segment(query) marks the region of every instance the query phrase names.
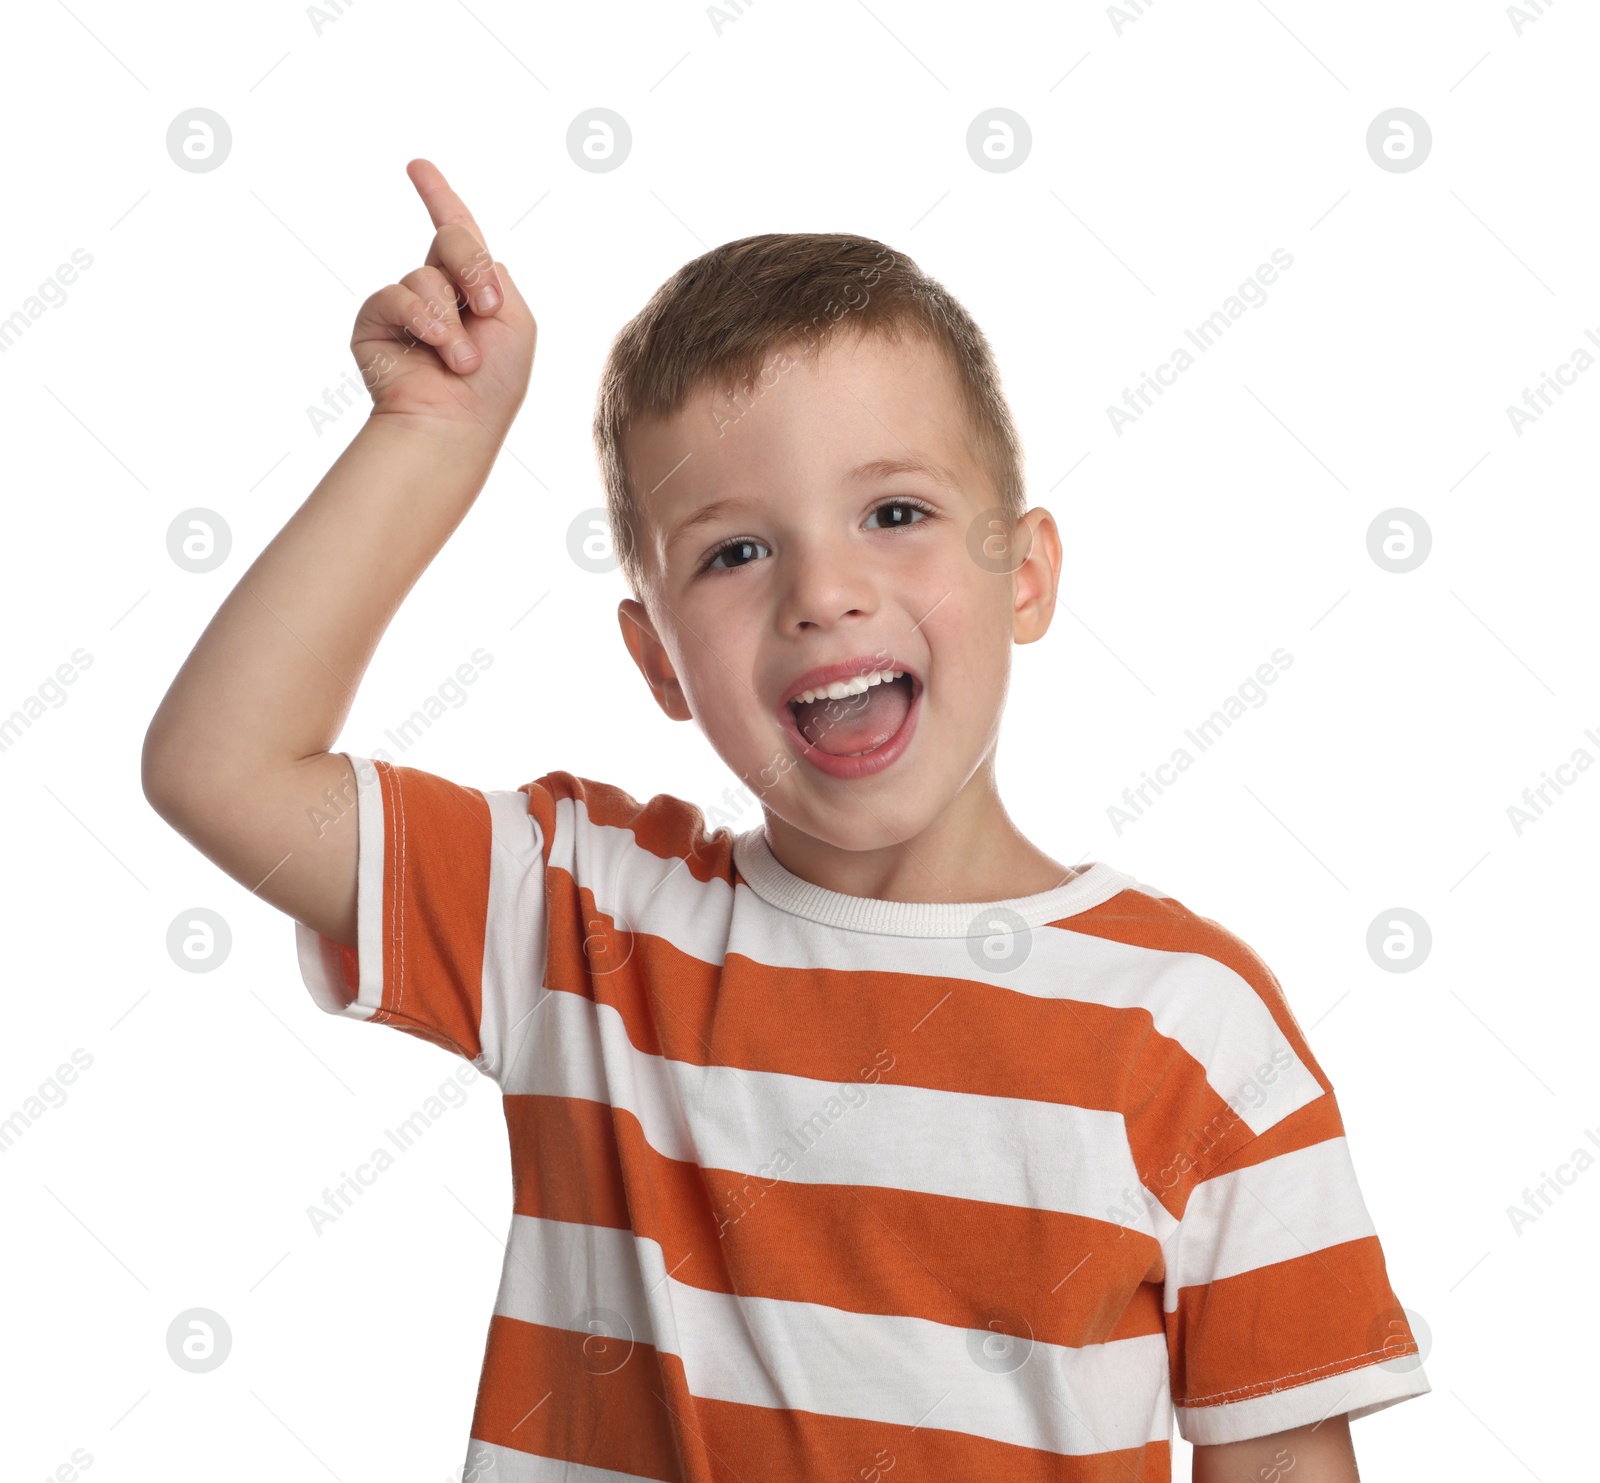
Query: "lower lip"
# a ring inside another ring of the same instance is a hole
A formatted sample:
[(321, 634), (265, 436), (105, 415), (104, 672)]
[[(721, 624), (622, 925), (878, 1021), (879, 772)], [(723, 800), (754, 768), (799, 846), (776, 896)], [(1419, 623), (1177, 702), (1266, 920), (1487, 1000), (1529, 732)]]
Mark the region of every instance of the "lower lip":
[(855, 756), (839, 756), (828, 753), (808, 742), (799, 730), (792, 711), (786, 703), (782, 708), (783, 719), (790, 734), (795, 738), (801, 758), (826, 775), (839, 779), (854, 780), (874, 775), (889, 767), (904, 753), (912, 738), (920, 711), (922, 687), (914, 682), (914, 694), (904, 721), (894, 735), (874, 750)]

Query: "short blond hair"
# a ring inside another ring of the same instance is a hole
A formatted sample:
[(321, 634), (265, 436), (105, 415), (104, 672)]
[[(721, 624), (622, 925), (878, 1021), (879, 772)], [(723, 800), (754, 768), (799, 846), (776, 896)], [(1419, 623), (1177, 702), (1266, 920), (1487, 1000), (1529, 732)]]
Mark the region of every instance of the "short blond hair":
[(913, 261), (873, 239), (835, 234), (763, 234), (721, 244), (679, 268), (615, 337), (600, 377), (593, 427), (613, 545), (630, 591), (641, 597), (645, 579), (640, 525), (642, 503), (627, 474), (623, 440), (634, 419), (671, 415), (707, 384), (724, 389), (729, 422), (743, 414), (738, 398), (751, 402), (773, 373), (773, 361), (792, 346), (810, 355), (841, 332), (876, 333), (898, 344), (906, 334), (920, 335), (942, 351), (954, 374), (978, 461), (990, 476), (1001, 507), (1014, 520), (1027, 509), (1021, 446), (988, 341), (969, 313), (940, 283), (924, 274)]

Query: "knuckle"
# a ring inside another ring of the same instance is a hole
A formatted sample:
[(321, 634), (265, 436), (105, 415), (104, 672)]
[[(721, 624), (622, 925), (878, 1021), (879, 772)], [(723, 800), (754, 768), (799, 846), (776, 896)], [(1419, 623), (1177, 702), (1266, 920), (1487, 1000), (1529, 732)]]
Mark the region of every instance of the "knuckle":
[(430, 296), (422, 301), (424, 312), (432, 319), (442, 321), (448, 324), (456, 322), (457, 318), (453, 299)]
[(424, 265), (413, 270), (401, 280), (402, 284), (421, 297), (444, 297), (449, 287), (449, 278), (440, 268), (430, 265)]
[(450, 326), (458, 322), (453, 294), (439, 292), (436, 286), (430, 286), (428, 293), (418, 293), (412, 300), (414, 315), (423, 316), (429, 321), (440, 321)]
[(462, 259), (458, 271), (465, 282), (475, 283), (492, 275), (494, 267), (493, 262), (486, 249), (481, 247)]

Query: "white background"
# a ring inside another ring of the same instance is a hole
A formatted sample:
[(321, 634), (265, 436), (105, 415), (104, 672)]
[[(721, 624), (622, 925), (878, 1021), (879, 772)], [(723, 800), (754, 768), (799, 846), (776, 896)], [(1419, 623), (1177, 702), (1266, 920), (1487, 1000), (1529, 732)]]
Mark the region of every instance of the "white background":
[[(403, 164), (426, 155), (463, 195), (535, 309), (541, 332), (529, 398), (481, 500), (401, 611), (369, 670), (340, 746), (367, 753), (480, 645), (494, 666), (402, 760), (480, 787), (514, 787), (555, 768), (712, 806), (732, 780), (696, 731), (656, 712), (615, 631), (621, 576), (586, 574), (566, 554), (568, 523), (602, 499), (587, 429), (608, 340), (674, 268), (716, 243), (762, 231), (852, 231), (909, 255), (966, 303), (993, 342), (1025, 443), (1031, 492), (1064, 530), (1063, 611), (1047, 639), (1019, 652), (1000, 756), (1003, 794), (1032, 839), (1062, 860), (1104, 859), (1229, 926), (1273, 967), (1335, 1088), (1396, 1293), (1427, 1331), (1431, 1394), (1355, 1424), (1363, 1478), (1570, 1478), (1590, 1468), (1598, 1169), (1517, 1235), (1506, 1210), (1600, 1126), (1592, 933), (1599, 775), (1591, 769), (1518, 835), (1506, 809), (1600, 730), (1593, 643), (1595, 369), (1518, 437), (1504, 410), (1598, 329), (1592, 12), (1562, 4), (1519, 29), (1499, 4), (1158, 3), (1120, 29), (1093, 4), (936, 8), (895, 0), (762, 0), (720, 31), (697, 4), (357, 4), (320, 28), (298, 6), (74, 3), (9, 12), (0, 320), (81, 247), (94, 263), (0, 355), (7, 452), (0, 713), (9, 713), (80, 646), (93, 665), (1, 758), (8, 983), (0, 1119), (81, 1047), (94, 1064), (4, 1151), (4, 1474), (41, 1479), (83, 1447), (98, 1478), (445, 1480), (462, 1461), (510, 1205), (505, 1128), (486, 1080), (336, 1224), (315, 1236), (305, 1211), (453, 1070), (425, 1043), (319, 1014), (298, 978), (291, 923), (211, 865), (152, 813), (139, 790), (139, 744), (164, 688), (225, 594), (357, 430), (359, 410), (318, 435), (306, 410), (352, 370), (347, 337), (360, 300), (421, 262), (432, 232)], [(1295, 259), (1257, 307), (1121, 437), (1105, 412), (1279, 247)], [(1281, 645), (1293, 667), (1143, 818), (1117, 832), (1107, 809)], [(220, 570), (193, 576), (167, 557), (167, 524), (191, 505), (221, 512), (235, 544)], [(598, 105), (630, 121), (634, 152), (614, 173), (586, 174), (565, 153), (568, 123)], [(164, 948), (168, 923), (196, 905), (224, 914), (234, 946), (214, 973), (180, 972)], [(234, 1347), (221, 1369), (191, 1376), (166, 1356), (167, 1325), (191, 1306), (224, 1315)], [(1029, 120), (1033, 153), (1011, 173), (982, 172), (965, 154), (968, 123), (998, 105)], [(234, 148), (221, 169), (187, 174), (166, 155), (168, 124), (197, 105), (228, 119)], [(1368, 123), (1398, 105), (1428, 119), (1433, 153), (1415, 172), (1385, 172), (1366, 153)], [(1368, 924), (1398, 905), (1428, 921), (1434, 948), (1414, 972), (1384, 972), (1366, 952)], [(1433, 552), (1404, 576), (1368, 556), (1367, 527), (1395, 505), (1424, 517)]]

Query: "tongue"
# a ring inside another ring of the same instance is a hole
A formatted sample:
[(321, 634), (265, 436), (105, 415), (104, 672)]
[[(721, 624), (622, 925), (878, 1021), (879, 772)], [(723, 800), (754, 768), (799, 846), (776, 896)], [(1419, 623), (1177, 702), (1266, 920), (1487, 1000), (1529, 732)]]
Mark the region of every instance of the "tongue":
[(843, 756), (875, 749), (893, 736), (904, 722), (910, 708), (911, 691), (909, 678), (879, 683), (861, 694), (847, 696), (839, 700), (818, 700), (794, 707), (798, 728), (810, 744), (832, 755)]

